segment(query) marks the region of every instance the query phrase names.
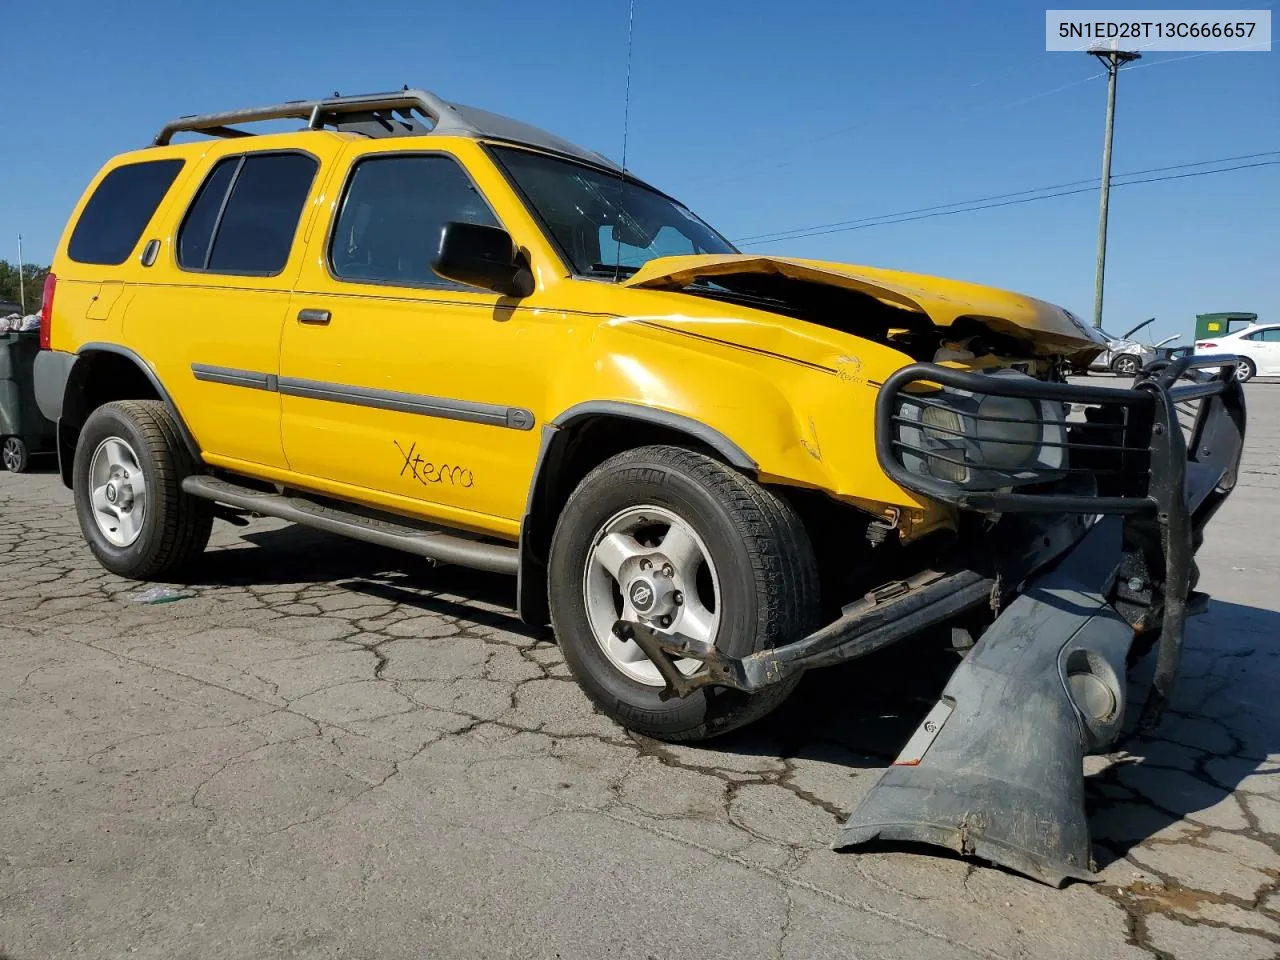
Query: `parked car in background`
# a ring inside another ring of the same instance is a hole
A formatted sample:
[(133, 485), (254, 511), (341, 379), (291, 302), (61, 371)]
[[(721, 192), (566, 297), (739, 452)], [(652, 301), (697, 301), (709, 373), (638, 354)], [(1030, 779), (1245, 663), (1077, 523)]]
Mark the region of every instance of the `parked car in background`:
[(1236, 370), (1237, 380), (1246, 381), (1257, 375), (1268, 376), (1280, 376), (1280, 324), (1255, 324), (1233, 333), (1196, 342), (1194, 348), (1195, 354), (1236, 354), (1241, 358)]
[(1108, 341), (1107, 349), (1095, 357), (1087, 369), (1097, 372), (1110, 372), (1124, 376), (1133, 376), (1144, 366), (1158, 357), (1160, 348), (1180, 338), (1180, 334), (1169, 337), (1153, 345), (1140, 342), (1133, 337), (1139, 332), (1157, 319), (1153, 317), (1142, 322), (1119, 337), (1115, 337), (1103, 331)]

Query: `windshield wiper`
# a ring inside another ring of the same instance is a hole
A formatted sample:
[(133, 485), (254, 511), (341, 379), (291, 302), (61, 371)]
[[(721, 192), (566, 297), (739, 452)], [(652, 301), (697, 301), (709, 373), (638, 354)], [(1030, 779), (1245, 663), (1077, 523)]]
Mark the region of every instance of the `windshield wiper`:
[(589, 276), (622, 277), (629, 277), (637, 273), (641, 267), (628, 265), (619, 265), (599, 263), (594, 263), (584, 272)]

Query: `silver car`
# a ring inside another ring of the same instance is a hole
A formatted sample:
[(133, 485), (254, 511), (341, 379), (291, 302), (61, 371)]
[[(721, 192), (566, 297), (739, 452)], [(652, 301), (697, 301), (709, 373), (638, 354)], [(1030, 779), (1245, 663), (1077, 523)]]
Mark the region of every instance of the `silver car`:
[(1171, 336), (1155, 344), (1146, 344), (1133, 339), (1134, 335), (1155, 321), (1155, 316), (1142, 322), (1119, 337), (1115, 337), (1102, 331), (1108, 342), (1107, 349), (1100, 353), (1089, 365), (1089, 371), (1102, 372), (1108, 371), (1123, 376), (1134, 376), (1144, 366), (1157, 358), (1159, 348), (1179, 339), (1180, 335)]

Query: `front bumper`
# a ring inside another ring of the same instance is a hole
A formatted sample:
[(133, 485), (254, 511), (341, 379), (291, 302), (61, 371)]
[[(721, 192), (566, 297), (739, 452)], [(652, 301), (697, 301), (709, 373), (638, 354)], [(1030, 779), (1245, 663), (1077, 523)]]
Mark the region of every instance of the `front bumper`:
[[(877, 453), (883, 470), (903, 487), (963, 510), (999, 516), (990, 536), (952, 566), (880, 588), (846, 609), (837, 621), (794, 643), (739, 659), (625, 622), (614, 629), (639, 643), (667, 681), (665, 696), (685, 696), (706, 684), (755, 691), (807, 669), (857, 657), (987, 602), (1000, 613), (975, 644), (902, 752), (854, 811), (835, 845), (839, 849), (879, 840), (922, 842), (981, 857), (1048, 883), (1095, 878), (1084, 801), (1081, 756), (1107, 749), (1121, 731), (1126, 711), (1126, 665), (1136, 632), (1157, 636), (1154, 678), (1140, 719), (1146, 728), (1157, 724), (1179, 670), (1188, 602), (1195, 579), (1194, 553), (1206, 524), (1235, 486), (1246, 426), (1243, 392), (1229, 357), (1183, 358), (1149, 364), (1127, 390), (992, 377), (924, 364), (910, 365), (886, 380), (877, 404)], [(918, 382), (1086, 406), (1086, 420), (1069, 432), (1066, 480), (1027, 490), (972, 490), (908, 470), (893, 437), (899, 393)], [(688, 678), (673, 666), (675, 656), (700, 658), (707, 668)]]
[[(1186, 357), (1148, 365), (1128, 390), (993, 377), (930, 364), (914, 364), (894, 373), (881, 388), (877, 404), (876, 443), (880, 467), (903, 488), (967, 511), (1000, 516), (991, 537), (947, 566), (886, 585), (844, 608), (839, 619), (798, 641), (741, 658), (633, 623), (619, 621), (614, 631), (639, 644), (666, 680), (665, 696), (687, 696), (703, 686), (724, 686), (750, 692), (787, 680), (803, 671), (859, 657), (986, 603), (999, 611), (1030, 578), (1059, 561), (1083, 540), (1101, 516), (1122, 516), (1124, 532), (1112, 566), (1125, 568), (1123, 608), (1138, 629), (1159, 632), (1156, 679), (1145, 711), (1147, 724), (1156, 722), (1177, 673), (1199, 533), (1235, 485), (1245, 429), (1244, 398), (1230, 357)], [(901, 393), (916, 383), (940, 384), (983, 394), (1060, 402), (1098, 413), (1073, 427), (1068, 483), (1035, 492), (965, 490), (961, 485), (909, 472), (894, 441), (896, 404)], [(1077, 481), (1083, 475), (1119, 475), (1109, 493), (1080, 493)], [(673, 663), (680, 656), (702, 660), (707, 668), (687, 677)], [(1220, 368), (1214, 377), (1205, 378), (1198, 370)]]

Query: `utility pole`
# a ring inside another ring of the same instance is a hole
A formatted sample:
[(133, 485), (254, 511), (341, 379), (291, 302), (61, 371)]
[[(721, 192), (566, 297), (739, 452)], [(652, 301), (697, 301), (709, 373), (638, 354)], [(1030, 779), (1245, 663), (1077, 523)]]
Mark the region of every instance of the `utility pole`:
[(20, 302), (20, 311), (23, 316), (26, 316), (25, 305), (25, 297), (23, 275), (23, 265), (22, 238), (20, 232), (17, 237), (18, 241), (18, 271)]
[(1106, 66), (1108, 74), (1108, 89), (1100, 205), (1093, 325), (1100, 329), (1102, 321), (1103, 297), (1105, 266), (1112, 148), (1118, 67), (1141, 57), (1140, 53), (1111, 49), (1095, 48), (1087, 51)]

